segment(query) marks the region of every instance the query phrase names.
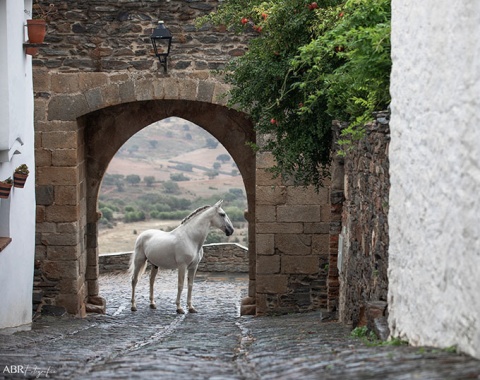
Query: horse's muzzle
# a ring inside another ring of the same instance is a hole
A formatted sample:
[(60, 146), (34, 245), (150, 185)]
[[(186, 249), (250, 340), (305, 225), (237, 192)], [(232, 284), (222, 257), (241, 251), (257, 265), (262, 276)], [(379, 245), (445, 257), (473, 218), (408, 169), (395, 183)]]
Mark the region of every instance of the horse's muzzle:
[(231, 236), (233, 234), (234, 230), (234, 228), (229, 226), (226, 226), (225, 232), (226, 236)]

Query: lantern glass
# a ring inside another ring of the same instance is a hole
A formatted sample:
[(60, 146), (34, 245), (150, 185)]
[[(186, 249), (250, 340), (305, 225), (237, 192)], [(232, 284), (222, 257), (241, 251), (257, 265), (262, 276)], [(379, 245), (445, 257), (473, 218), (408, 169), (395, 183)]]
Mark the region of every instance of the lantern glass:
[(159, 59), (160, 64), (164, 67), (164, 71), (167, 72), (167, 58), (170, 52), (172, 39), (172, 35), (169, 30), (165, 26), (163, 21), (159, 21), (158, 25), (155, 29), (150, 37), (154, 50), (155, 54)]

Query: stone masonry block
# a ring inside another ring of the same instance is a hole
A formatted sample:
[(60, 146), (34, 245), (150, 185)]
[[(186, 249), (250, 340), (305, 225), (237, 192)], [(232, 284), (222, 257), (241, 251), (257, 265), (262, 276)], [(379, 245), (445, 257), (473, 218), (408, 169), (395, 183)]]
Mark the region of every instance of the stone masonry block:
[(281, 186), (257, 186), (256, 189), (257, 190), (256, 195), (256, 201), (257, 205), (278, 205), (285, 204), (286, 200), (286, 191), (285, 187)]
[(82, 308), (84, 309), (85, 307), (83, 303), (84, 297), (81, 293), (77, 294), (60, 294), (56, 299), (56, 305), (64, 307), (70, 315), (71, 314), (76, 315), (81, 314)]
[(109, 78), (106, 73), (96, 72), (92, 72), (84, 73), (82, 72), (77, 74), (77, 78), (80, 91), (84, 92), (90, 89), (95, 88), (102, 87), (108, 84)]
[(281, 205), (277, 207), (277, 220), (280, 222), (320, 222), (320, 206), (316, 205)]
[(80, 222), (76, 221), (75, 222), (63, 223), (59, 223), (56, 225), (56, 229), (58, 233), (65, 234), (78, 234), (79, 230), (79, 223)]
[(198, 89), (198, 95), (197, 100), (206, 102), (211, 103), (213, 98), (213, 92), (215, 87), (215, 83), (202, 80), (202, 81), (199, 82)]
[[(35, 157), (36, 165), (39, 166), (51, 166), (52, 164), (52, 152), (49, 150), (43, 149), (39, 148), (35, 149)], [(35, 140), (38, 141), (38, 139)]]
[(78, 180), (78, 169), (75, 167), (37, 167), (36, 181), (37, 185), (76, 185)]
[(165, 82), (162, 80), (156, 80), (152, 82), (153, 89), (153, 93), (154, 99), (164, 99), (165, 97), (165, 87), (164, 89)]
[(101, 88), (101, 100), (102, 98), (101, 108), (108, 106), (115, 105), (121, 103), (121, 99), (119, 90), (119, 86), (115, 84), (111, 84), (111, 85)]
[(256, 222), (256, 233), (259, 234), (298, 234), (303, 233), (303, 223), (264, 223)]
[(50, 92), (50, 82), (51, 84), (50, 78), (51, 78), (49, 70), (35, 70), (35, 74), (33, 77), (33, 83), (35, 91), (40, 92)]
[(315, 274), (319, 272), (319, 258), (315, 256), (282, 256), (281, 265), (281, 269), (282, 273), (291, 274)]
[(197, 100), (198, 81), (194, 80), (183, 80), (181, 83), (179, 90), (179, 94), (181, 99), (188, 100)]
[(71, 121), (76, 120), (80, 116), (85, 114), (89, 111), (89, 107), (86, 100), (85, 96), (83, 94), (73, 95), (69, 94), (67, 95), (59, 95), (54, 97), (53, 96), (48, 105), (48, 120), (60, 120)]
[(274, 234), (256, 234), (256, 251), (258, 255), (273, 255), (275, 251), (274, 240)]
[(77, 132), (66, 132), (60, 131), (62, 132), (53, 131), (55, 132), (43, 132), (42, 137), (42, 144), (43, 148), (52, 150), (61, 149), (74, 149), (78, 146), (77, 136)]
[(162, 81), (165, 95), (164, 98), (167, 99), (178, 99), (179, 97), (179, 88), (178, 81), (174, 78), (163, 78)]
[(55, 205), (77, 205), (79, 202), (79, 195), (77, 186), (55, 186)]
[(120, 99), (122, 103), (135, 101), (135, 87), (133, 82), (125, 82), (123, 83), (119, 83), (118, 87), (119, 91)]
[(287, 204), (318, 205), (326, 204), (324, 205), (330, 205), (329, 192), (328, 188), (320, 188), (318, 194), (313, 186), (306, 188), (301, 187), (289, 186), (287, 193)]
[(257, 274), (276, 274), (280, 272), (280, 256), (276, 255), (272, 256), (274, 255), (266, 256), (258, 255), (257, 258), (256, 264)]
[(263, 205), (258, 205), (256, 208), (256, 214), (255, 212), (256, 221), (261, 222), (275, 222), (276, 220), (276, 208), (275, 206)]
[(43, 273), (47, 279), (52, 280), (59, 280), (63, 278), (76, 279), (79, 277), (79, 265), (78, 261), (54, 261), (46, 260), (42, 264)]
[(312, 254), (312, 239), (310, 235), (296, 234), (286, 233), (284, 234), (280, 234), (275, 236), (275, 245), (278, 250), (283, 254), (290, 255), (299, 255), (304, 256)]
[(81, 251), (80, 246), (47, 246), (47, 259), (51, 261), (73, 261), (77, 260), (80, 255)]
[(256, 184), (259, 186), (279, 186), (283, 183), (280, 177), (274, 178), (272, 173), (271, 173), (264, 169), (257, 169), (256, 172)]
[(279, 274), (258, 274), (256, 278), (256, 289), (257, 293), (283, 294), (287, 292), (288, 288), (288, 276)]
[(261, 153), (257, 153), (256, 158), (257, 169), (266, 169), (270, 168), (275, 165), (276, 162), (274, 157), (272, 153), (266, 152), (259, 152)]
[(322, 222), (318, 223), (319, 222), (315, 223), (305, 223), (304, 226), (304, 232), (308, 234), (328, 234), (330, 231), (330, 227), (331, 229), (330, 223), (326, 222)]
[(41, 122), (46, 122), (47, 118), (47, 112), (46, 114), (47, 106), (47, 100), (45, 99), (36, 99), (34, 103), (34, 117), (35, 125), (36, 125)]
[(328, 234), (319, 234), (313, 236), (312, 247), (312, 249), (313, 253), (317, 255), (328, 254), (330, 250), (330, 235)]
[(53, 205), (45, 207), (45, 220), (48, 222), (75, 222), (79, 217), (79, 206), (57, 205)]
[(59, 73), (51, 76), (51, 88), (52, 92), (61, 94), (68, 93), (75, 93), (80, 91), (79, 80), (77, 73)]
[(53, 151), (52, 152), (52, 165), (57, 166), (75, 166), (78, 162), (78, 150), (76, 149), (57, 149)]
[(98, 279), (99, 275), (99, 266), (97, 265), (88, 265), (86, 269), (86, 273), (85, 276), (86, 280), (93, 280)]
[(42, 233), (41, 239), (42, 243), (48, 246), (77, 246), (79, 242), (79, 238), (78, 233), (71, 234), (61, 233)]
[(224, 105), (228, 105), (227, 104), (229, 100), (228, 92), (230, 88), (231, 87), (227, 85), (222, 83), (216, 82), (212, 100), (214, 104)]
[(135, 83), (135, 96), (136, 100), (141, 101), (146, 100), (150, 100), (154, 98), (154, 90), (153, 86), (152, 81), (148, 80), (143, 80)]

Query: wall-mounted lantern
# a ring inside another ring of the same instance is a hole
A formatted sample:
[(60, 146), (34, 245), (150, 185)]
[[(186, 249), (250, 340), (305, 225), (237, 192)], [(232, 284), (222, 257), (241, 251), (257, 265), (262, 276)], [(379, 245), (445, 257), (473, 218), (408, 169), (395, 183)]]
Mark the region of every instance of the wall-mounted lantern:
[(160, 64), (164, 67), (164, 71), (167, 72), (167, 58), (170, 52), (171, 45), (172, 39), (172, 35), (168, 29), (165, 26), (163, 21), (159, 21), (156, 29), (155, 29), (150, 37), (154, 49), (155, 55), (159, 58)]

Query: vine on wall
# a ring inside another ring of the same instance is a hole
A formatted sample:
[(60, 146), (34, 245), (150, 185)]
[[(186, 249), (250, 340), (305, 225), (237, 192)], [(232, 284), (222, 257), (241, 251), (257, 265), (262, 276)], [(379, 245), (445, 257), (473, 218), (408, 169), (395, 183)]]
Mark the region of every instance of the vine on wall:
[(329, 174), (331, 139), (331, 123), (335, 118), (350, 122), (350, 127), (343, 132), (342, 144), (363, 136), (362, 124), (372, 119), (372, 111), (384, 109), (390, 103), (389, 84), (391, 63), (390, 56), (390, 25), (391, 9), (389, 0), (329, 0), (314, 2), (307, 0), (230, 0), (222, 3), (217, 12), (199, 19), (199, 24), (224, 24), (231, 29), (251, 33), (254, 37), (250, 41), (246, 54), (231, 61), (224, 71), (226, 80), (231, 84), (230, 103), (250, 114), (258, 133), (264, 136), (261, 149), (271, 151), (276, 159), (276, 165), (272, 170), (274, 174), (294, 179), (296, 184), (321, 186), (324, 180)]

